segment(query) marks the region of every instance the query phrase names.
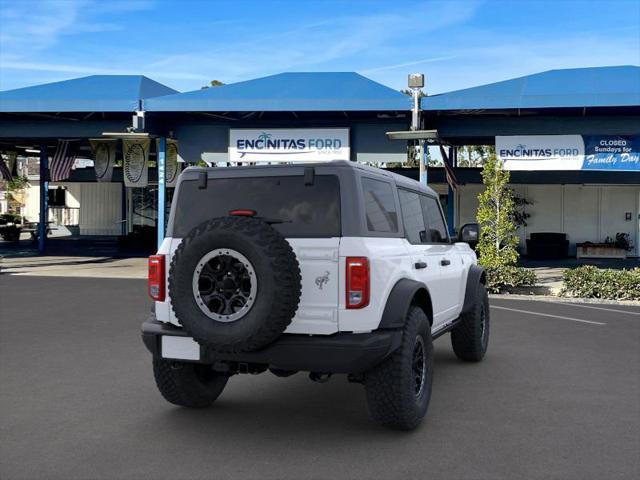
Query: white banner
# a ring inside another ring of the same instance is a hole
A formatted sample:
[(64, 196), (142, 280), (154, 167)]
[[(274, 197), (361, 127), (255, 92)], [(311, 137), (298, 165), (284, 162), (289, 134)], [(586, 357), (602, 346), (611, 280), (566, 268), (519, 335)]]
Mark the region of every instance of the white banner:
[(126, 187), (144, 187), (148, 185), (148, 163), (150, 140), (148, 139), (123, 139), (123, 155), (124, 165), (123, 169), (124, 175), (124, 182)]
[(116, 154), (117, 140), (113, 139), (90, 139), (90, 144), (92, 149), (93, 155), (94, 169), (97, 182), (111, 182)]
[(496, 136), (496, 155), (503, 161), (505, 170), (578, 170), (582, 168), (585, 150), (583, 139), (581, 135), (534, 135), (530, 136)]
[[(166, 187), (175, 187), (179, 175), (181, 171), (181, 164), (179, 160), (179, 153), (177, 140), (173, 139), (166, 139), (165, 166), (165, 177)], [(156, 152), (158, 152), (160, 148), (160, 139), (156, 139)]]
[(322, 128), (318, 129), (230, 129), (229, 162), (312, 162), (336, 160), (350, 160), (349, 128)]

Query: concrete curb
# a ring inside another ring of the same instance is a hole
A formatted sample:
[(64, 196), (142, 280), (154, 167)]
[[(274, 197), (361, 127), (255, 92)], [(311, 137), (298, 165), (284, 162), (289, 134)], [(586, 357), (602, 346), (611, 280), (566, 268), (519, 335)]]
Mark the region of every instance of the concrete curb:
[(541, 301), (553, 303), (583, 303), (603, 305), (613, 305), (640, 306), (640, 301), (630, 300), (613, 300), (593, 298), (560, 297), (550, 295), (526, 294), (490, 294), (489, 298), (501, 299), (537, 301)]
[(536, 285), (528, 287), (514, 287), (510, 288), (508, 294), (519, 295), (539, 296), (542, 295), (550, 296), (558, 294), (560, 289), (548, 286), (542, 285)]

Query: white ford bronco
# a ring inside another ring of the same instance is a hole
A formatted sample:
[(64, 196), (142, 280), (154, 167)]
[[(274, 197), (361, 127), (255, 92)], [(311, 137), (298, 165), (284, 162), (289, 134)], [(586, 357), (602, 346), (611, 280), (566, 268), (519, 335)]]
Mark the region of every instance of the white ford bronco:
[[(282, 377), (306, 370), (314, 381), (325, 381), (333, 374), (347, 374), (350, 381), (364, 383), (370, 416), (385, 426), (406, 430), (415, 428), (425, 416), (430, 399), (433, 373), (433, 339), (450, 331), (454, 353), (463, 361), (481, 361), (487, 349), (489, 333), (489, 308), (484, 275), (469, 244), (451, 240), (436, 193), (408, 178), (352, 162), (339, 161), (319, 164), (186, 169), (181, 175), (175, 191), (165, 240), (156, 255), (149, 258), (149, 294), (155, 302), (152, 317), (142, 324), (143, 341), (153, 355), (153, 368), (157, 386), (168, 402), (187, 407), (207, 407), (216, 400), (233, 374), (270, 372)], [(478, 239), (478, 225), (462, 226), (459, 237), (467, 243)]]

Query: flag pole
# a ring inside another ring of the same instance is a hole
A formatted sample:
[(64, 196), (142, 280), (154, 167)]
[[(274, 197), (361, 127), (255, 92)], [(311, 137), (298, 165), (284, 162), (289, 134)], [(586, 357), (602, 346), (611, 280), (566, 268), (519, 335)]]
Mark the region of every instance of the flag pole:
[[(455, 206), (454, 204), (455, 200), (454, 191), (451, 184), (448, 182), (447, 212), (447, 221), (449, 228), (449, 232), (451, 236), (455, 235), (454, 221), (455, 219)], [(449, 158), (450, 160), (449, 164), (452, 169), (457, 166), (457, 148), (451, 145), (450, 150)], [(448, 161), (445, 158), (444, 161)]]

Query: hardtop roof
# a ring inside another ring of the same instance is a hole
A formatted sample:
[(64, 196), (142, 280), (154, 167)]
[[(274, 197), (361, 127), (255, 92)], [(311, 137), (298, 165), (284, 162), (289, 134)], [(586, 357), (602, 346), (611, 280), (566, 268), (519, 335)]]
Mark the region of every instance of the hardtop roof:
[(437, 193), (429, 187), (423, 185), (417, 181), (402, 175), (372, 166), (366, 165), (352, 161), (342, 160), (333, 160), (335, 161), (289, 164), (252, 165), (248, 166), (214, 167), (189, 167), (182, 172), (187, 175), (191, 172), (197, 172), (206, 171), (211, 176), (217, 177), (222, 176), (229, 178), (236, 176), (234, 173), (238, 173), (243, 177), (251, 177), (251, 172), (260, 173), (267, 171), (279, 172), (283, 175), (299, 175), (303, 174), (305, 168), (313, 167), (326, 172), (320, 172), (320, 174), (328, 174), (328, 170), (334, 168), (359, 170), (368, 174), (387, 178), (394, 181), (396, 185), (414, 190), (418, 190), (433, 196), (438, 197)]

